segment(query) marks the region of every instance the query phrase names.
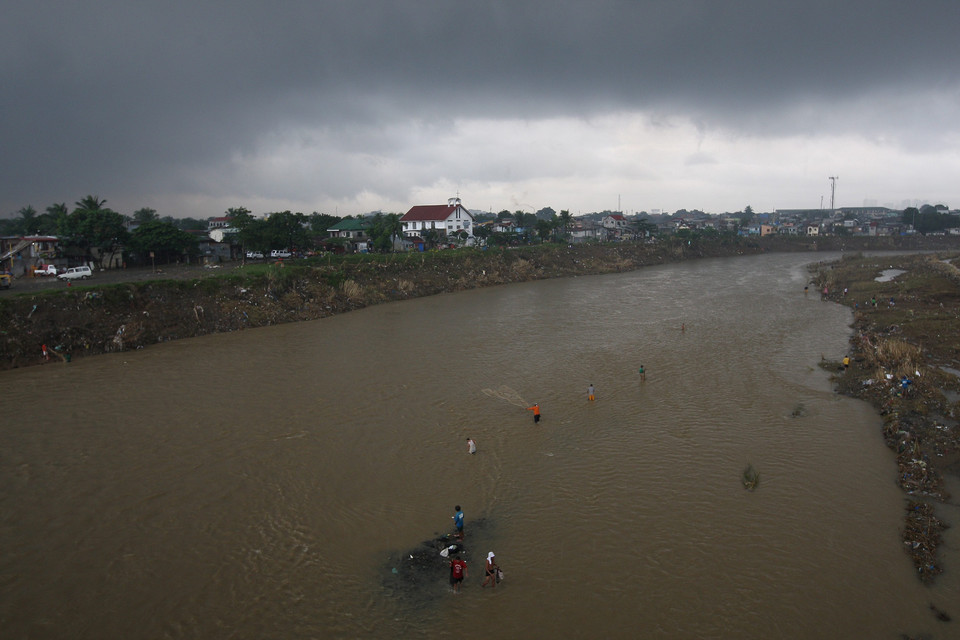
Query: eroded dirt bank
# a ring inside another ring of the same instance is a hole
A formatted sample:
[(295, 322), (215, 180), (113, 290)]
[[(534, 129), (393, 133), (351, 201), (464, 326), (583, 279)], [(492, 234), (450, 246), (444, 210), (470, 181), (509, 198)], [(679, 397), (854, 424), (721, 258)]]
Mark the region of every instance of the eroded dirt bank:
[(960, 300), (960, 272), (957, 252), (947, 254), (873, 257), (854, 255), (819, 269), (815, 279), (821, 295), (854, 309), (854, 332), (850, 346), (848, 367), (842, 361), (823, 363), (836, 372), (834, 379), (842, 393), (870, 401), (883, 417), (885, 442), (897, 455), (899, 485), (908, 496), (902, 539), (922, 581), (928, 582), (943, 571), (938, 553), (945, 524), (938, 515), (938, 507), (951, 499), (944, 484), (944, 474), (960, 475)]
[[(194, 279), (141, 279), (133, 272), (105, 272), (100, 278), (66, 287), (62, 282), (50, 289), (6, 292), (0, 300), (0, 368), (5, 369), (50, 363), (98, 354), (146, 347), (152, 344), (207, 334), (320, 318), (379, 303), (493, 285), (547, 278), (626, 271), (649, 265), (708, 257), (734, 256), (774, 251), (825, 251), (867, 249), (926, 249), (959, 242), (950, 238), (769, 238), (662, 239), (657, 241), (567, 246), (547, 245), (501, 250), (464, 250), (406, 254), (330, 257), (280, 265), (253, 265), (221, 270), (196, 270)], [(42, 346), (46, 344), (48, 357), (43, 356)], [(114, 284), (96, 284), (104, 279)]]

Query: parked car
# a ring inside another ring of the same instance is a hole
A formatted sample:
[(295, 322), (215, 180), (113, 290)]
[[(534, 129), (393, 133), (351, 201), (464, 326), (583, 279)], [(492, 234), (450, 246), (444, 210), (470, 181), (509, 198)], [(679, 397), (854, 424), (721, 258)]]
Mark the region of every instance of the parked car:
[(65, 270), (64, 272), (57, 275), (57, 278), (63, 280), (87, 279), (93, 276), (92, 272), (89, 266), (80, 266), (78, 267), (72, 267)]
[(276, 259), (291, 258), (292, 254), (289, 250), (271, 250), (271, 258)]
[(261, 252), (257, 251), (246, 251), (246, 259), (263, 259), (265, 255)]
[(38, 276), (57, 275), (58, 271), (56, 267), (50, 263), (46, 265), (39, 265), (34, 271), (34, 275)]
[(12, 277), (10, 273), (4, 272), (0, 272), (0, 288), (7, 289), (11, 288), (12, 281)]

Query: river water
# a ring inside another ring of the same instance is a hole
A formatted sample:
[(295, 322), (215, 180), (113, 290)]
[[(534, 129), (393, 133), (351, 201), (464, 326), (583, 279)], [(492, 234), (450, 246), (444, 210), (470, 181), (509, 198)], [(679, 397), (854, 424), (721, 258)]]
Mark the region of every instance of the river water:
[[(807, 262), (836, 256), (781, 254), (648, 267), (631, 273), (532, 282), (389, 304), (326, 319), (188, 340), (56, 365), (2, 372), (0, 623), (3, 638), (285, 638), (442, 637), (897, 638), (902, 633), (942, 633), (926, 606), (951, 587), (923, 588), (899, 540), (905, 497), (895, 485), (896, 462), (881, 440), (879, 417), (866, 404), (835, 395), (820, 359), (842, 359), (849, 336), (850, 311), (804, 292)], [(403, 562), (438, 534), (448, 533), (457, 503), (466, 513), (466, 552), (470, 573), (459, 596), (451, 593), (442, 559), (426, 581), (406, 582)], [(493, 549), (507, 577), (495, 590), (481, 588), (483, 557)], [(747, 463), (760, 471), (760, 487), (749, 493), (740, 482)], [(539, 426), (519, 401), (543, 408)], [(479, 453), (467, 455), (466, 437), (477, 440)], [(588, 384), (596, 386), (596, 402), (586, 401)]]

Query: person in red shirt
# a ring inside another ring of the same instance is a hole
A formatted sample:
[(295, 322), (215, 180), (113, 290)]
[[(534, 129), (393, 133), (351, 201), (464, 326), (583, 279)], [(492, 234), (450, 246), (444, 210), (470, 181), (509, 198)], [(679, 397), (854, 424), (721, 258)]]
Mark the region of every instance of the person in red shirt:
[(466, 576), (467, 578), (467, 563), (457, 555), (450, 563), (451, 574), (450, 579), (451, 585), (455, 593), (459, 593), (461, 584)]
[(539, 422), (541, 417), (540, 408), (539, 410), (539, 405), (535, 403), (532, 407), (528, 407), (527, 410), (533, 411), (533, 415), (535, 424)]

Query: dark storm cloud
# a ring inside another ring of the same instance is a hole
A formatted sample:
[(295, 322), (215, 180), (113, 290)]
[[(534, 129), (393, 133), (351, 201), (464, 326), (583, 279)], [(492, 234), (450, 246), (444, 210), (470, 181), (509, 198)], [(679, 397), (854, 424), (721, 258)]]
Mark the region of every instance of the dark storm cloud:
[[(951, 48), (960, 19), (956, 2), (849, 1), (843, 2), (699, 1), (588, 2), (324, 1), (265, 3), (238, 1), (228, 3), (8, 2), (0, 30), (0, 138), (3, 142), (0, 215), (29, 203), (39, 207), (91, 193), (116, 194), (131, 206), (145, 205), (157, 194), (231, 188), (197, 180), (234, 158), (256, 153), (262, 138), (303, 127), (326, 131), (327, 143), (348, 145), (358, 137), (373, 151), (389, 154), (395, 139), (376, 132), (406, 119), (442, 128), (457, 118), (591, 117), (603, 113), (636, 110), (688, 117), (707, 126), (720, 125), (751, 135), (862, 128), (866, 135), (918, 137), (933, 126), (954, 127), (955, 109), (889, 113), (881, 106), (887, 98), (935, 91), (957, 98), (958, 70)], [(832, 117), (832, 106), (879, 103), (854, 121)]]

